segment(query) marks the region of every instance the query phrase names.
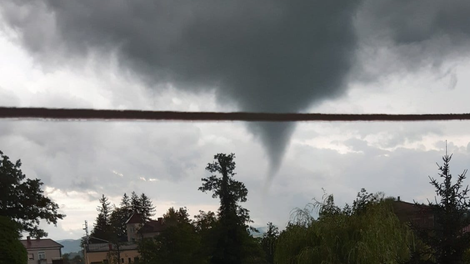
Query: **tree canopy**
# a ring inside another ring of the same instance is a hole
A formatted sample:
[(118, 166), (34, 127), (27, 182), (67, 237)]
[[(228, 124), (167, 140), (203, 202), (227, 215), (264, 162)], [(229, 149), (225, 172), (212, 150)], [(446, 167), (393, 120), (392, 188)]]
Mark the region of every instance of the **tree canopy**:
[[(278, 240), (275, 259), (277, 263), (368, 263), (372, 264), (379, 263), (401, 263), (409, 259), (413, 238), (411, 231), (402, 223), (398, 219), (391, 208), (390, 202), (380, 198), (380, 194), (376, 195), (368, 195), (365, 191), (361, 191), (352, 208), (347, 205), (343, 210), (336, 206), (332, 195), (327, 195), (322, 202), (316, 202), (309, 204), (303, 209), (298, 209), (294, 212), (292, 221), (280, 235)], [(313, 210), (318, 210), (319, 216), (316, 220), (313, 215)]]
[(39, 228), (40, 221), (43, 220), (50, 224), (57, 224), (58, 219), (62, 219), (66, 216), (58, 212), (59, 206), (44, 194), (42, 187), (43, 184), (40, 179), (30, 179), (25, 176), (20, 169), (21, 165), (20, 159), (14, 163), (10, 161), (9, 157), (0, 152), (0, 216), (4, 216), (9, 218), (19, 224), (19, 230), (29, 232), (30, 235), (38, 238), (48, 236), (44, 230)]
[(469, 211), (470, 202), (468, 194), (469, 191), (468, 186), (464, 186), (463, 183), (466, 178), (467, 169), (458, 175), (454, 183), (453, 177), (450, 171), (450, 162), (453, 156), (446, 153), (442, 158), (443, 164), (441, 165), (437, 164), (438, 168), (438, 179), (429, 176), (430, 184), (434, 187), (437, 196), (434, 202), (429, 202), (434, 214), (434, 226), (432, 230), (421, 230), (417, 227), (420, 238), (432, 248), (432, 253), (437, 263), (460, 263), (466, 251), (470, 249), (470, 233), (464, 231), (464, 228), (470, 226), (470, 209)]
[(18, 224), (7, 217), (3, 216), (0, 216), (0, 264), (27, 264), (27, 253), (26, 249), (20, 241), (19, 239), (20, 235), (18, 230), (19, 226)]
[(216, 228), (217, 234), (216, 243), (212, 256), (211, 263), (219, 263), (236, 264), (241, 263), (247, 255), (245, 244), (249, 241), (249, 236), (247, 231), (248, 227), (247, 223), (251, 222), (249, 215), (249, 211), (239, 204), (247, 201), (248, 190), (243, 183), (234, 179), (236, 164), (234, 160), (236, 154), (224, 154), (220, 153), (214, 156), (215, 161), (207, 165), (206, 170), (212, 173), (218, 173), (206, 178), (201, 179), (203, 183), (199, 190), (205, 192), (209, 191), (213, 193), (212, 197), (220, 199), (220, 206), (218, 212), (219, 223)]

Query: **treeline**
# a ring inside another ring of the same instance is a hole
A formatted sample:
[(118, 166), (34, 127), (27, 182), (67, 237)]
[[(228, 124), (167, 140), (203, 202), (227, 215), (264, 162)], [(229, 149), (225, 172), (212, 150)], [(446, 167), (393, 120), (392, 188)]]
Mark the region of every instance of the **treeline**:
[(93, 230), (90, 235), (88, 242), (95, 243), (109, 242), (117, 244), (118, 243), (122, 243), (127, 241), (126, 221), (135, 213), (140, 219), (139, 219), (142, 224), (150, 220), (151, 216), (153, 216), (155, 211), (155, 207), (148, 196), (143, 193), (139, 196), (133, 191), (130, 198), (125, 192), (119, 206), (111, 205), (108, 198), (103, 194), (99, 201), (100, 203), (97, 209), (98, 213)]
[[(205, 169), (214, 175), (202, 179), (201, 192), (210, 192), (213, 198), (219, 199), (220, 206), (217, 212), (202, 212), (191, 219), (186, 208), (170, 208), (163, 216), (164, 229), (154, 238), (141, 240), (138, 247), (141, 257), (139, 261), (146, 264), (161, 263), (212, 263), (217, 264), (268, 263), (291, 264), (314, 263), (362, 263), (366, 264), (387, 263), (405, 263), (409, 264), (442, 263), (456, 264), (470, 263), (470, 216), (468, 190), (463, 184), (466, 177), (466, 170), (453, 179), (449, 165), (452, 156), (446, 154), (443, 158), (443, 165), (439, 165), (439, 179), (430, 178), (430, 182), (436, 191), (436, 200), (427, 204), (407, 204), (419, 208), (426, 208), (432, 219), (432, 227), (424, 226), (416, 222), (403, 220), (398, 217), (396, 204), (401, 202), (380, 193), (370, 193), (362, 189), (351, 203), (341, 207), (335, 204), (333, 195), (327, 194), (319, 201), (315, 200), (304, 207), (293, 210), (289, 223), (281, 232), (273, 223), (268, 223), (267, 230), (260, 239), (250, 235), (255, 229), (249, 226), (252, 222), (248, 210), (241, 205), (247, 201), (248, 191), (244, 184), (234, 179), (236, 165), (234, 160), (235, 154), (216, 154), (213, 161)], [(125, 212), (138, 211), (138, 207), (132, 207), (132, 197), (129, 203), (123, 203), (110, 214), (110, 219), (123, 208), (131, 208)], [(107, 205), (104, 195), (101, 200), (100, 213)], [(135, 204), (143, 200), (133, 193)]]

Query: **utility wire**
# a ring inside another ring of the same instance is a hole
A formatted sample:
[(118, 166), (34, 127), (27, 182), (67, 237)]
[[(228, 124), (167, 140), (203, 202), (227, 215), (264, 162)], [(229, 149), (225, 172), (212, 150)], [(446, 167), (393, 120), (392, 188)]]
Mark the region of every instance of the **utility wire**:
[(388, 121), (396, 122), (407, 121), (439, 121), (462, 120), (470, 120), (470, 113), (438, 114), (337, 114), (315, 113), (266, 113), (244, 112), (190, 112), (168, 111), (119, 110), (78, 109), (29, 108), (0, 107), (0, 118), (5, 119), (36, 119), (69, 120), (124, 120), (173, 121), (234, 121), (263, 122), (287, 122), (310, 121)]

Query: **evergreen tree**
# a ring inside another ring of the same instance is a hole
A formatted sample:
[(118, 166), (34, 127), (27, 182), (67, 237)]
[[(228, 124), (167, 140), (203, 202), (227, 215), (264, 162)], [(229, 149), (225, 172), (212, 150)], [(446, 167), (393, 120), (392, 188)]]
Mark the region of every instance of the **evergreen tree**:
[(267, 230), (265, 234), (264, 234), (261, 242), (263, 251), (265, 252), (266, 256), (267, 263), (272, 264), (274, 263), (274, 258), (276, 246), (279, 235), (279, 231), (277, 227), (270, 222), (267, 225)]
[(218, 154), (214, 156), (215, 161), (207, 165), (206, 170), (212, 173), (217, 173), (222, 176), (214, 175), (202, 179), (203, 183), (199, 190), (204, 192), (209, 191), (213, 192), (212, 198), (220, 198), (220, 206), (218, 211), (219, 223), (217, 230), (217, 243), (211, 259), (211, 263), (217, 263), (236, 264), (241, 263), (246, 256), (244, 244), (248, 239), (249, 236), (247, 231), (248, 227), (247, 223), (251, 222), (248, 210), (242, 207), (239, 203), (246, 202), (248, 191), (243, 183), (235, 180), (233, 178), (236, 165), (234, 160), (235, 154)]
[(129, 218), (129, 212), (126, 208), (120, 207), (122, 208), (116, 207), (115, 208), (110, 215), (111, 237), (111, 241), (115, 243), (119, 243), (127, 241), (127, 229), (126, 222)]
[(430, 177), (430, 183), (435, 189), (438, 198), (435, 203), (429, 203), (434, 210), (435, 225), (432, 232), (420, 232), (422, 238), (433, 250), (437, 263), (460, 263), (465, 252), (470, 246), (470, 233), (464, 232), (464, 228), (470, 225), (469, 212), (469, 207), (468, 186), (464, 187), (463, 183), (466, 178), (467, 169), (457, 176), (455, 183), (452, 182), (453, 177), (450, 171), (450, 162), (453, 156), (446, 153), (442, 158), (443, 165), (437, 164), (439, 172), (438, 174), (442, 181), (441, 183), (437, 179)]
[(91, 237), (92, 237), (91, 241), (103, 242), (102, 240), (108, 241), (112, 239), (111, 220), (110, 215), (111, 217), (111, 206), (109, 201), (107, 197), (103, 194), (99, 201), (100, 205), (96, 208), (99, 213), (97, 216), (93, 231), (91, 233)]
[(131, 195), (131, 199), (130, 203), (131, 207), (133, 213), (136, 213), (141, 214), (142, 210), (142, 206), (141, 201), (138, 195), (133, 191)]
[(142, 216), (144, 221), (146, 221), (150, 220), (151, 216), (153, 216), (155, 211), (156, 211), (155, 207), (150, 199), (143, 193), (142, 193), (140, 197), (140, 207), (141, 205), (140, 213)]
[(58, 219), (63, 219), (66, 215), (58, 213), (59, 206), (49, 198), (45, 196), (42, 187), (43, 183), (38, 179), (27, 179), (20, 169), (21, 165), (20, 159), (16, 163), (12, 163), (7, 156), (0, 151), (0, 216), (5, 216), (19, 224), (20, 231), (27, 231), (31, 236), (39, 238), (47, 236), (47, 233), (39, 227), (40, 220), (44, 220), (49, 224), (57, 224)]
[(124, 193), (122, 198), (121, 201), (120, 207), (124, 209), (131, 209), (131, 199), (126, 195), (128, 194)]

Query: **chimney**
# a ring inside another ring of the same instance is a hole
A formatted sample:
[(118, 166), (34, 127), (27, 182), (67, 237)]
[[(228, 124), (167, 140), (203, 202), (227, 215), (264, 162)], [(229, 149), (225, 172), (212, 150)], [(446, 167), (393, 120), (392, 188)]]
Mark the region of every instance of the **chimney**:
[(400, 196), (398, 196), (397, 199), (397, 201), (400, 201)]
[(158, 223), (161, 224), (163, 224), (163, 218), (161, 217), (158, 218)]

